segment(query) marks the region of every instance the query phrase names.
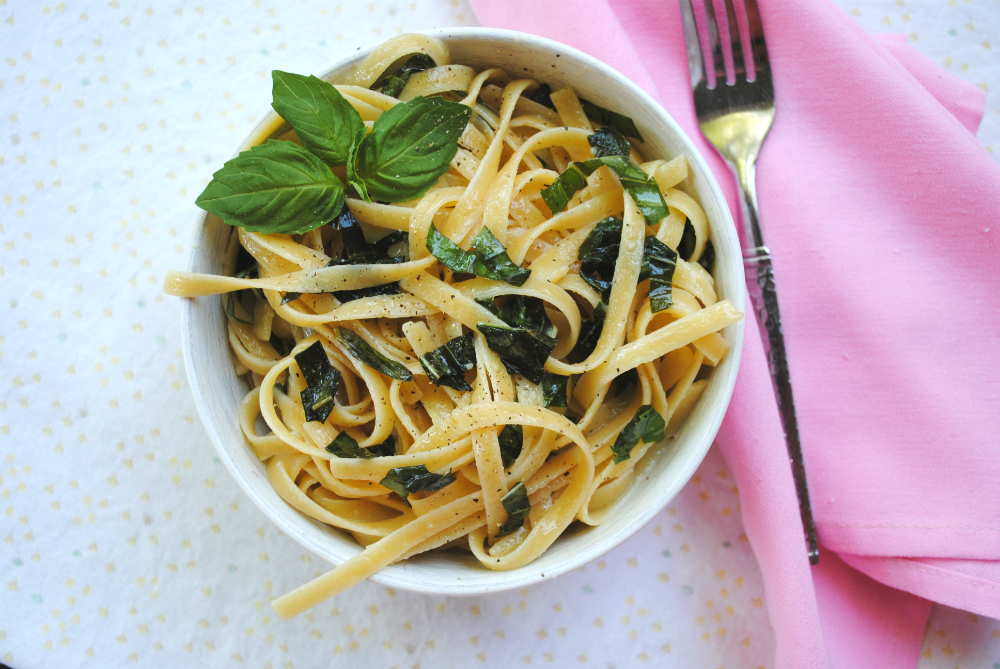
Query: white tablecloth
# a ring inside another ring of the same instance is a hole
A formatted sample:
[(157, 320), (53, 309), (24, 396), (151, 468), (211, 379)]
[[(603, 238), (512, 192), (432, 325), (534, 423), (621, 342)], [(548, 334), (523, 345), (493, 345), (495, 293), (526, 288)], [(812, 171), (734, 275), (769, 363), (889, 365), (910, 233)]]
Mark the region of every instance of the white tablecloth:
[[(270, 69), (309, 73), (368, 43), (408, 30), (475, 23), (474, 14), (460, 1), (342, 3), (316, 2), (43, 2), (0, 0), (0, 621), (0, 661), (17, 669), (73, 666), (434, 667), (537, 665), (593, 667), (768, 667), (774, 652), (760, 575), (741, 527), (738, 496), (722, 459), (714, 450), (679, 497), (637, 536), (595, 564), (527, 590), (472, 598), (430, 597), (365, 583), (290, 622), (277, 620), (268, 601), (328, 569), (272, 526), (230, 479), (200, 426), (184, 375), (176, 299), (160, 295), (165, 271), (184, 267), (196, 214), (193, 199), (270, 103)], [(933, 60), (990, 91), (980, 139), (986, 147), (1000, 146), (1000, 13), (995, 0), (908, 4), (900, 0), (839, 1), (868, 29), (902, 32)], [(1000, 667), (1000, 623), (936, 606), (924, 642), (921, 667)]]

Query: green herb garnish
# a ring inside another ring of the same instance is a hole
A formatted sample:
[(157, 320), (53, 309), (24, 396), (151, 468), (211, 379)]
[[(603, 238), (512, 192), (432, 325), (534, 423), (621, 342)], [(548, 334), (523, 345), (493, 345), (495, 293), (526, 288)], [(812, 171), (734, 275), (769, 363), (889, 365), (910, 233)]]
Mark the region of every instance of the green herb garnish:
[(517, 295), (511, 295), (500, 310), (500, 316), (509, 326), (498, 326), (481, 323), (477, 327), (483, 335), (489, 348), (496, 353), (507, 370), (512, 374), (521, 374), (538, 385), (544, 374), (544, 363), (557, 344), (556, 330), (545, 313), (543, 301), (539, 298)]
[(542, 83), (531, 96), (530, 99), (534, 102), (538, 103), (550, 109), (556, 109), (550, 98), (552, 91), (551, 87), (548, 84)]
[(505, 468), (514, 463), (521, 452), (523, 447), (523, 426), (520, 425), (508, 424), (498, 433), (498, 438), (503, 465)]
[(357, 458), (370, 459), (375, 457), (395, 455), (395, 443), (392, 437), (380, 444), (366, 448), (359, 446), (358, 442), (344, 430), (324, 449), (340, 458)]
[(438, 231), (432, 222), (427, 233), (427, 248), (440, 262), (453, 271), (473, 274), (486, 278), (501, 281), (517, 286), (523, 285), (530, 276), (530, 271), (513, 263), (503, 246), (490, 230), (484, 226), (473, 240), (472, 250), (466, 251), (455, 244), (446, 236)]
[(341, 340), (347, 347), (353, 356), (366, 365), (387, 376), (403, 381), (411, 381), (414, 375), (404, 366), (378, 352), (359, 335), (350, 329), (339, 328), (339, 333)]
[(455, 338), (420, 357), (419, 361), (431, 382), (440, 386), (447, 386), (462, 391), (472, 391), (471, 386), (465, 381), (465, 372), (472, 369), (476, 366), (476, 357), (472, 332)]
[(292, 142), (271, 140), (241, 153), (225, 163), (195, 202), (199, 207), (218, 216), (227, 224), (262, 233), (300, 234), (316, 228), (334, 218), (341, 210), (344, 199), (344, 185), (322, 160), (306, 149)]
[(332, 167), (346, 165), (352, 148), (364, 138), (366, 130), (361, 116), (333, 85), (313, 76), (306, 76), (274, 70), (273, 74), (272, 107), (294, 129), (301, 144)]
[(507, 512), (507, 519), (499, 529), (496, 538), (502, 537), (512, 533), (522, 527), (524, 521), (531, 509), (526, 488), (522, 482), (518, 482), (508, 493), (501, 498), (501, 502)]
[(471, 116), (471, 107), (437, 98), (417, 97), (410, 101), (395, 106), (382, 114), (373, 125), (372, 132), (355, 148), (348, 166), (348, 180), (367, 202), (376, 201), (395, 202), (415, 199), (423, 195), (449, 168), (458, 148), (457, 143)]
[(341, 373), (332, 366), (321, 343), (317, 341), (295, 356), (296, 362), (308, 385), (300, 394), (307, 421), (325, 422), (335, 405), (335, 397), (340, 385)]
[(540, 384), (543, 392), (544, 406), (563, 407), (567, 407), (567, 387), (568, 377), (552, 373), (546, 373), (543, 377)]
[(672, 280), (678, 257), (678, 253), (655, 237), (647, 236), (644, 244), (643, 263), (640, 276), (647, 272), (650, 281), (649, 288), (650, 309), (655, 313), (668, 309), (673, 306), (672, 295)]
[(580, 335), (572, 353), (581, 360), (586, 359), (593, 352), (602, 333), (605, 318), (607, 311), (607, 303), (602, 301), (597, 304), (593, 311), (593, 318), (589, 320), (585, 319), (581, 321)]
[(383, 94), (394, 98), (398, 98), (409, 79), (414, 74), (437, 66), (431, 57), (425, 54), (417, 54), (408, 59), (402, 67), (392, 74), (386, 77), (380, 91)]
[(405, 467), (393, 468), (378, 482), (383, 486), (399, 494), (409, 507), (408, 495), (414, 493), (423, 491), (432, 492), (442, 489), (456, 480), (450, 471), (445, 474), (437, 474), (429, 471), (425, 464)]
[(650, 405), (642, 405), (618, 436), (612, 447), (612, 451), (614, 455), (613, 462), (617, 464), (630, 458), (630, 453), (640, 440), (648, 444), (653, 444), (663, 440), (664, 436), (665, 423), (661, 415)]
[(585, 114), (592, 120), (606, 125), (614, 129), (625, 136), (636, 138), (640, 141), (644, 141), (636, 126), (631, 118), (599, 106), (584, 99), (580, 99), (581, 106)]
[(599, 158), (615, 155), (627, 157), (630, 155), (630, 143), (623, 135), (612, 128), (600, 128), (592, 134), (588, 136), (588, 141), (595, 156)]

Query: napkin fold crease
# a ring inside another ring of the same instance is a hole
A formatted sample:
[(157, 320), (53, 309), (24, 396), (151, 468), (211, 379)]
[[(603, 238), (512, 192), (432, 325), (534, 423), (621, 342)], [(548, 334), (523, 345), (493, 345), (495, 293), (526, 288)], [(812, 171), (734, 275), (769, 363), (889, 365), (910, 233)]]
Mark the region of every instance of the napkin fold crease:
[[(931, 601), (997, 618), (1000, 614), (1000, 376), (1000, 167), (974, 138), (984, 110), (984, 92), (928, 60), (898, 34), (872, 36), (827, 0), (759, 0), (775, 85), (777, 116), (758, 163), (757, 181), (763, 231), (773, 256), (813, 506), (823, 550), (819, 568), (809, 568), (787, 455), (760, 338), (749, 312), (739, 380), (717, 441), (737, 481), (745, 530), (759, 563), (776, 640), (775, 667), (915, 667)], [(703, 152), (738, 219), (735, 184), (727, 167), (700, 134), (694, 112), (678, 0), (581, 0), (567, 13), (565, 4), (544, 0), (470, 1), (482, 25), (530, 32), (574, 46), (618, 69), (663, 104)]]

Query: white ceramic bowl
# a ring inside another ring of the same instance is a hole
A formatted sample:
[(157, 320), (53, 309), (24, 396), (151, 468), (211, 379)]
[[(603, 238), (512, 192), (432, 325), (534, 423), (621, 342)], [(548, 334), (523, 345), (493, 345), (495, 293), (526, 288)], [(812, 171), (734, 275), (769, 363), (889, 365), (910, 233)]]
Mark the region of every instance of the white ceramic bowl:
[[(618, 546), (651, 520), (686, 485), (707, 452), (719, 428), (731, 396), (740, 359), (744, 325), (742, 321), (721, 332), (731, 348), (723, 363), (714, 371), (705, 392), (674, 441), (660, 445), (659, 451), (644, 460), (639, 474), (608, 522), (592, 529), (573, 524), (538, 560), (518, 570), (501, 572), (485, 569), (471, 556), (457, 550), (420, 556), (385, 568), (370, 578), (380, 584), (413, 591), (451, 595), (478, 594), (524, 587), (578, 568)], [(741, 253), (731, 217), (719, 187), (705, 163), (681, 128), (652, 98), (624, 76), (591, 56), (556, 42), (518, 32), (481, 28), (455, 28), (427, 31), (448, 44), (453, 62), (481, 69), (497, 67), (553, 85), (569, 84), (584, 98), (633, 117), (648, 144), (649, 156), (669, 158), (683, 153), (689, 159), (692, 183), (709, 219), (717, 257), (715, 273), (717, 294), (745, 312)], [(243, 381), (235, 376), (228, 351), (224, 313), (218, 296), (185, 301), (182, 311), (183, 346), (188, 376), (201, 418), (226, 467), (257, 506), (288, 535), (316, 555), (333, 564), (340, 564), (362, 550), (349, 535), (311, 520), (283, 502), (267, 481), (264, 467), (247, 447), (238, 422), (237, 406), (247, 391)], [(188, 270), (203, 273), (221, 274), (222, 252), (232, 230), (215, 217), (200, 216)], [(316, 74), (335, 83), (371, 51), (367, 47)], [(272, 110), (239, 148), (240, 152), (265, 140), (277, 128), (278, 116)]]

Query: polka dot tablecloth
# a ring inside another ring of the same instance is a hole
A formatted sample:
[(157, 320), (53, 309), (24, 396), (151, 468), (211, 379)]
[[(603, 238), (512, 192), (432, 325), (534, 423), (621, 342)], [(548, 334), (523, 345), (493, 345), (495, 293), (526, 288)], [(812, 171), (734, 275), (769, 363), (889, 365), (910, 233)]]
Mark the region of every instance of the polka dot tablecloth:
[[(403, 31), (476, 22), (468, 6), (456, 1), (341, 3), (306, 0), (185, 3), (119, 0), (98, 3), (0, 0), (0, 619), (0, 662), (17, 669), (130, 666), (435, 668), (537, 665), (567, 667), (770, 667), (774, 650), (760, 575), (742, 529), (737, 491), (721, 457), (714, 450), (679, 497), (638, 535), (594, 564), (532, 588), (484, 597), (444, 598), (396, 591), (367, 582), (292, 621), (278, 621), (268, 601), (328, 569), (278, 531), (240, 491), (220, 463), (198, 420), (184, 374), (176, 300), (159, 292), (166, 270), (184, 267), (197, 211), (192, 200), (270, 103), (270, 69), (311, 72), (359, 47)], [(1000, 140), (1000, 4), (995, 0), (841, 2), (868, 30), (900, 32), (941, 66), (987, 90), (987, 113), (978, 138), (990, 151)], [(927, 629), (920, 667), (1000, 667), (1000, 623), (936, 606)]]

